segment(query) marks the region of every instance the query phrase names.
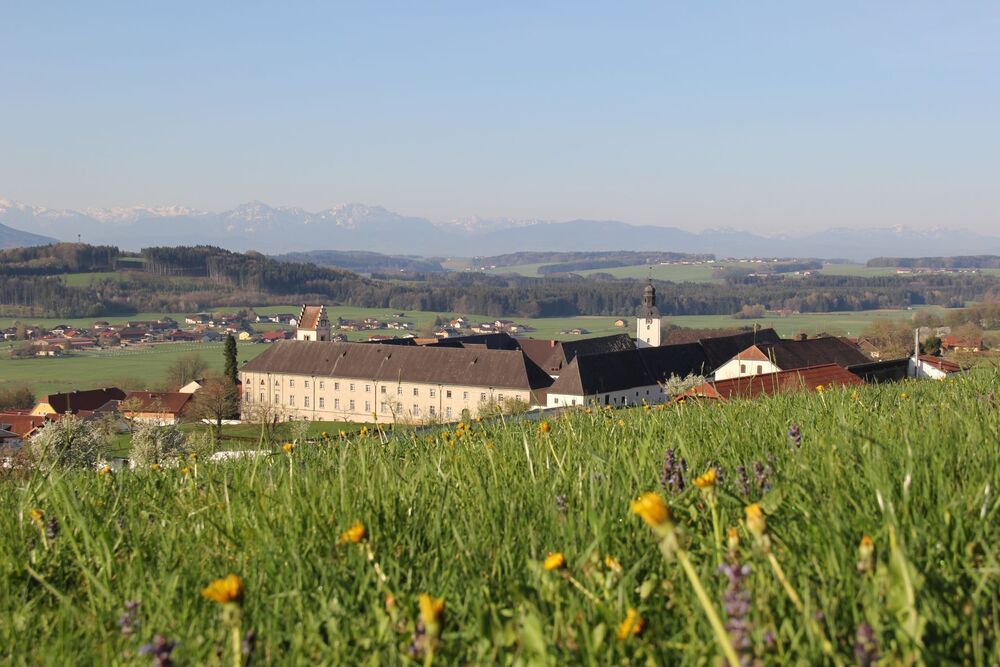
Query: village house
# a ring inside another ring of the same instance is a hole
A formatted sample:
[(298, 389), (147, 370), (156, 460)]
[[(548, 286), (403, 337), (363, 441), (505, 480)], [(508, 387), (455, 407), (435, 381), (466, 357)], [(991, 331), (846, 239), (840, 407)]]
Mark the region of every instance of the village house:
[(911, 378), (922, 379), (932, 379), (939, 380), (963, 373), (965, 370), (961, 365), (953, 361), (939, 357), (928, 355), (920, 355), (910, 358), (909, 375)]
[(37, 416), (42, 416), (54, 414), (77, 414), (81, 412), (94, 412), (109, 402), (122, 400), (126, 397), (126, 393), (116, 387), (107, 388), (51, 394), (41, 398), (35, 405), (30, 414)]
[(241, 375), (245, 413), (252, 412), (255, 405), (265, 405), (290, 419), (341, 420), (360, 422), (449, 422), (477, 416), (484, 407), (516, 401), (528, 405), (545, 405), (545, 391), (553, 380), (520, 350), (469, 349), (458, 347), (426, 347), (398, 344), (391, 345), (302, 341), (284, 341), (276, 343), (241, 368)]
[(136, 391), (128, 393), (124, 400), (118, 402), (117, 406), (122, 415), (129, 419), (163, 426), (177, 423), (181, 420), (193, 397), (193, 392), (180, 391), (176, 392), (159, 392)]
[(948, 335), (941, 338), (941, 350), (945, 352), (953, 351), (954, 352), (977, 353), (985, 349), (982, 338), (980, 337), (968, 338), (964, 338), (954, 335)]
[(752, 345), (740, 352), (720, 367), (715, 370), (714, 380), (724, 380), (732, 378), (775, 373), (779, 372), (829, 364), (836, 364), (845, 368), (852, 365), (868, 363), (871, 359), (854, 346), (837, 337), (825, 337), (812, 339), (782, 340), (773, 343)]

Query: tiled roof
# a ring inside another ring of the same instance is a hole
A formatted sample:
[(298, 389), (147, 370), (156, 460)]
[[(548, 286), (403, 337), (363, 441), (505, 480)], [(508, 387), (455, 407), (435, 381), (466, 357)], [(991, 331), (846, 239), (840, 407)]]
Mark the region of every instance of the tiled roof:
[(40, 416), (35, 416), (23, 413), (0, 413), (0, 427), (10, 431), (22, 438), (27, 437), (46, 422), (46, 417)]
[(126, 395), (124, 391), (115, 387), (108, 388), (52, 394), (44, 397), (40, 402), (48, 404), (56, 413), (61, 414), (68, 412), (75, 414), (81, 411), (92, 411), (96, 410), (111, 400), (123, 400)]
[(299, 316), (297, 326), (301, 329), (316, 329), (318, 326), (324, 314), (325, 307), (321, 305), (317, 306), (303, 305), (302, 309)]
[(781, 370), (789, 370), (829, 364), (835, 364), (845, 367), (869, 362), (870, 358), (861, 352), (854, 346), (836, 337), (826, 337), (803, 340), (783, 340), (768, 344), (758, 344), (741, 352), (738, 357), (745, 358), (773, 360)]
[(277, 373), (369, 379), (386, 382), (419, 382), (513, 388), (532, 390), (547, 388), (553, 380), (519, 350), (468, 349), (464, 348), (305, 341), (278, 341), (262, 354), (242, 366), (242, 372)]
[(579, 355), (563, 370), (550, 389), (549, 393), (577, 396), (586, 396), (626, 390), (635, 387), (656, 385), (667, 381), (673, 376), (684, 377), (691, 374), (702, 374), (705, 362), (703, 350), (698, 343), (643, 348), (590, 355)]
[(753, 345), (777, 343), (781, 339), (772, 327), (752, 332), (747, 332), (738, 334), (700, 339), (699, 342), (704, 352), (707, 361), (706, 372), (712, 372), (742, 351)]
[(815, 391), (817, 387), (862, 385), (863, 380), (835, 363), (817, 366), (767, 374), (743, 377), (704, 383), (686, 392), (684, 396), (726, 399), (748, 399), (763, 395), (769, 395), (786, 392), (808, 390)]
[(135, 412), (152, 413), (164, 413), (178, 415), (192, 398), (194, 394), (181, 392), (160, 392), (134, 391), (128, 393), (125, 400), (138, 402)]
[(958, 363), (939, 357), (928, 355), (920, 355), (919, 360), (924, 363), (946, 373), (954, 373), (963, 372), (965, 369)]

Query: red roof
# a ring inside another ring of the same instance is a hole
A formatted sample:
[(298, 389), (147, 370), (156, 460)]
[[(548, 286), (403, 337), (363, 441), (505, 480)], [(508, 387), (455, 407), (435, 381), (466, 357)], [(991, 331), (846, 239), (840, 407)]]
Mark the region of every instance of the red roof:
[(770, 395), (794, 391), (810, 390), (815, 391), (818, 386), (848, 386), (865, 384), (861, 378), (835, 363), (805, 368), (704, 383), (686, 392), (683, 396), (725, 399), (748, 399), (763, 395)]
[(299, 316), (297, 326), (301, 329), (316, 329), (325, 314), (325, 309), (323, 305), (317, 306), (303, 305), (302, 309)]
[(127, 394), (126, 400), (138, 401), (139, 405), (138, 409), (132, 412), (153, 413), (158, 413), (178, 415), (192, 398), (193, 394), (178, 392), (158, 392), (134, 391)]
[(290, 338), (291, 332), (289, 331), (280, 331), (276, 330), (274, 331), (269, 331), (262, 334), (262, 339), (266, 341), (270, 341), (283, 340)]
[(47, 418), (42, 416), (35, 416), (19, 412), (9, 412), (5, 413), (0, 413), (0, 426), (16, 434), (21, 438), (25, 438), (31, 435), (47, 421)]
[(919, 358), (921, 362), (931, 366), (945, 373), (957, 373), (966, 370), (960, 365), (952, 361), (939, 357), (928, 355), (920, 355)]

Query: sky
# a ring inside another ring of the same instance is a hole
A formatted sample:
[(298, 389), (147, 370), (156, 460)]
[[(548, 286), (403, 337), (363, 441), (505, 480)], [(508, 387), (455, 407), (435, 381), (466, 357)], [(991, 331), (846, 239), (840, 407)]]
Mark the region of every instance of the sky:
[(1000, 4), (993, 2), (432, 2), (12, 2), (0, 2), (0, 197), (57, 208), (179, 204), (220, 211), (253, 199), (318, 210), (343, 202), (363, 202), (438, 221), (474, 216), (552, 219), (609, 219), (693, 229), (720, 227), (766, 232), (897, 225), (1000, 231)]

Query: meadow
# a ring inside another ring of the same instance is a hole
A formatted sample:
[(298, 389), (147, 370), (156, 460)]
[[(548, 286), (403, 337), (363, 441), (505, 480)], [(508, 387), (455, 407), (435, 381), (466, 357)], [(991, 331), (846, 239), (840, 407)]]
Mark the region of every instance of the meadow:
[(255, 664), (465, 665), (644, 664), (814, 664), (1000, 664), (1000, 420), (995, 369), (955, 380), (818, 391), (726, 404), (693, 401), (660, 409), (580, 410), (535, 421), (486, 421), (429, 433), (369, 433), (297, 443), (253, 459), (218, 463), (186, 460), (160, 468), (110, 473), (10, 471), (0, 485), (0, 657), (9, 664), (150, 664), (138, 649), (161, 634), (156, 647), (180, 664), (229, 664), (252, 647)]

